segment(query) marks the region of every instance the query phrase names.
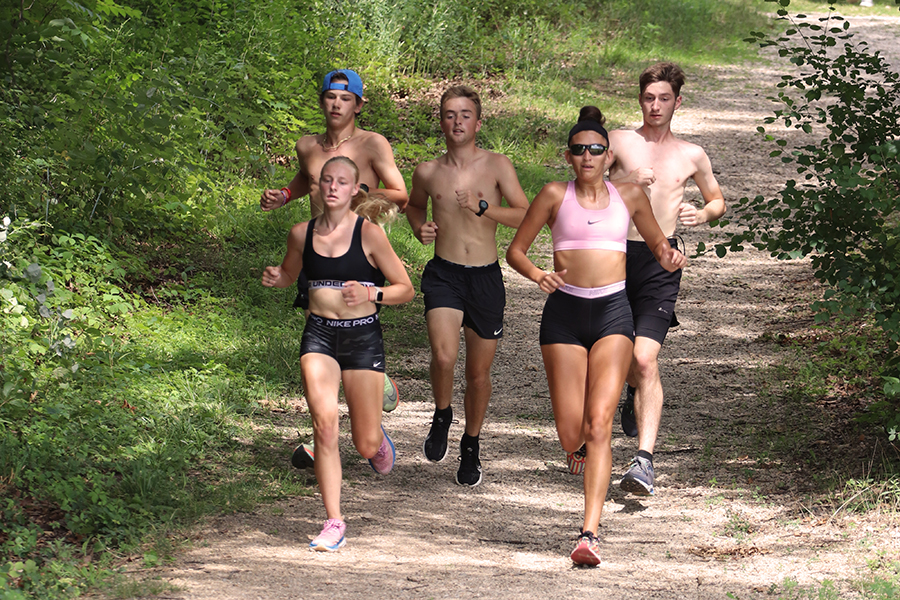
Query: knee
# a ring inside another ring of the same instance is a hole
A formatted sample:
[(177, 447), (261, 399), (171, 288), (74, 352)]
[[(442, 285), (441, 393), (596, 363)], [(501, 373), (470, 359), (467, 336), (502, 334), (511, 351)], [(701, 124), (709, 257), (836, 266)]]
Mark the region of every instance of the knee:
[(658, 372), (658, 368), (657, 355), (644, 353), (636, 352), (633, 359), (630, 371), (640, 379), (644, 379), (654, 377)]
[(610, 415), (599, 414), (595, 416), (590, 416), (585, 420), (584, 429), (584, 436), (586, 441), (595, 444), (600, 444), (611, 445), (611, 439), (612, 419)]
[(332, 447), (337, 446), (339, 433), (339, 414), (335, 412), (324, 415), (313, 415), (312, 422), (316, 445), (320, 445), (324, 447)]
[(370, 459), (375, 456), (381, 446), (383, 438), (382, 430), (379, 427), (377, 430), (362, 432), (353, 432), (353, 443), (358, 452), (363, 458)]
[(457, 355), (446, 351), (436, 350), (432, 350), (432, 367), (441, 371), (452, 371), (455, 367), (457, 359)]
[(486, 370), (484, 371), (472, 369), (466, 369), (466, 382), (468, 387), (478, 389), (490, 389), (491, 387), (490, 371)]
[(581, 448), (582, 444), (584, 444), (580, 431), (574, 430), (566, 432), (564, 431), (559, 431), (558, 434), (561, 446), (566, 453), (573, 453)]

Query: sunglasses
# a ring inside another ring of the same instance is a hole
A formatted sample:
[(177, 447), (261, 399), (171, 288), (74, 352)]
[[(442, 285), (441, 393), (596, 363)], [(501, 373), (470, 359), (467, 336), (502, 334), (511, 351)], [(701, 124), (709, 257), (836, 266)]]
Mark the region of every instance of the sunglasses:
[(580, 156), (584, 154), (586, 150), (590, 152), (591, 155), (598, 156), (604, 153), (608, 147), (598, 143), (591, 144), (574, 144), (569, 147), (570, 153), (575, 156)]

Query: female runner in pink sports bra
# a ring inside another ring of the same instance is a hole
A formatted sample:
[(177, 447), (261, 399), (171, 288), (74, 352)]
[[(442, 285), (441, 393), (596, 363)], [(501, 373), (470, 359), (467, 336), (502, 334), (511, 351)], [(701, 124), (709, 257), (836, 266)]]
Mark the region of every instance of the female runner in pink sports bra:
[[(630, 218), (665, 270), (674, 271), (686, 265), (686, 257), (670, 246), (653, 215), (649, 200), (640, 186), (628, 183), (608, 183), (603, 177), (612, 160), (602, 114), (596, 107), (583, 107), (577, 124), (570, 130), (565, 158), (576, 174), (573, 182), (548, 182), (534, 200), (507, 251), (507, 262), (549, 294), (541, 319), (540, 342), (559, 439), (569, 457), (570, 471), (584, 471), (585, 514), (582, 529), (571, 558), (576, 564), (597, 565), (600, 561), (597, 533), (611, 474), (611, 435), (613, 418), (631, 361), (634, 340), (632, 315), (625, 291), (626, 234)], [(550, 225), (554, 247), (554, 272), (548, 273), (536, 267), (526, 254), (544, 224)]]

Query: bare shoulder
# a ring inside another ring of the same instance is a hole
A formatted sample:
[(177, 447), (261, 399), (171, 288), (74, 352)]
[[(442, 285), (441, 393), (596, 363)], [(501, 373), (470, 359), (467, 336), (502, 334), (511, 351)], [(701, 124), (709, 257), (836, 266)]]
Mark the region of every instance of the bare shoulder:
[(308, 229), (309, 221), (298, 223), (291, 227), (288, 237), (289, 244), (300, 244), (304, 243)]
[(490, 169), (488, 170), (513, 168), (512, 162), (506, 154), (501, 154), (498, 152), (492, 152), (479, 147), (479, 154), (483, 162), (480, 166), (481, 169)]
[(318, 135), (309, 135), (301, 137), (295, 144), (296, 152), (302, 156), (307, 156), (319, 144)]
[(698, 145), (680, 138), (675, 138), (675, 144), (673, 144), (672, 149), (680, 154), (689, 158), (695, 162), (700, 159), (706, 159), (707, 157), (705, 150), (702, 147)]
[(539, 193), (535, 198), (535, 202), (539, 200), (552, 202), (561, 201), (566, 192), (569, 182), (563, 181), (552, 181), (545, 184)]
[(630, 129), (617, 129), (613, 130), (608, 130), (610, 145), (619, 144), (624, 144), (633, 143), (643, 139), (641, 135), (636, 130)]
[(382, 227), (364, 218), (363, 222), (361, 234), (365, 242), (376, 244), (387, 240), (387, 236)]
[(381, 149), (385, 147), (390, 147), (388, 140), (381, 134), (374, 132), (357, 128), (356, 133), (364, 144), (368, 146), (372, 146)]
[(638, 135), (635, 130), (629, 129), (615, 129), (611, 130), (608, 130), (610, 141), (614, 139), (624, 139), (630, 136), (636, 136)]
[(416, 166), (413, 173), (413, 177), (426, 181), (430, 179), (439, 165), (439, 159), (434, 159), (434, 160), (423, 162)]

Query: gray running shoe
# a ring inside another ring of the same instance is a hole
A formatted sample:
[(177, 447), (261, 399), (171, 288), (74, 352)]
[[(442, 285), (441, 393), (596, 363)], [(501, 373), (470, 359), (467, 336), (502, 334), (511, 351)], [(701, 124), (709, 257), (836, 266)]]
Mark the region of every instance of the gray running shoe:
[(627, 385), (626, 393), (626, 397), (621, 406), (620, 419), (623, 432), (629, 437), (637, 437), (638, 431), (636, 420), (634, 404), (634, 389)]
[(452, 410), (446, 418), (439, 417), (435, 415), (429, 432), (423, 444), (423, 451), (427, 459), (432, 462), (441, 462), (446, 457), (448, 450), (448, 434), (452, 419)]
[(652, 464), (649, 460), (641, 457), (635, 457), (630, 464), (628, 469), (621, 479), (620, 488), (624, 491), (640, 496), (646, 496), (655, 495), (654, 482), (655, 478), (654, 471)]

